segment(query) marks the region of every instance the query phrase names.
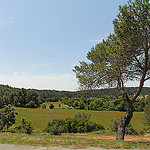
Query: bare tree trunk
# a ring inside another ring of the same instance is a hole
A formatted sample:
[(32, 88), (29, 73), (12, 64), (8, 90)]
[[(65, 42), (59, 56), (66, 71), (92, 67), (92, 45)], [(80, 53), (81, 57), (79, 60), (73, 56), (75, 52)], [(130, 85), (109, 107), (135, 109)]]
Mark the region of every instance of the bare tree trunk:
[(131, 119), (132, 119), (133, 113), (133, 106), (131, 101), (126, 93), (123, 94), (123, 99), (125, 103), (126, 107), (126, 114), (120, 122), (118, 128), (116, 139), (117, 140), (124, 140), (125, 132), (125, 127), (129, 124)]

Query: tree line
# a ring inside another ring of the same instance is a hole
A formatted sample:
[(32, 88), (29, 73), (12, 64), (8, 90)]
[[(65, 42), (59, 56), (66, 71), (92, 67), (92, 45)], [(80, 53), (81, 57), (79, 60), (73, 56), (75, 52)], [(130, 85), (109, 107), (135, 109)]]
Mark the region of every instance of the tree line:
[[(23, 107), (34, 108), (39, 107), (42, 103), (49, 102), (56, 102), (60, 101), (67, 105), (74, 107), (72, 108), (81, 109), (96, 110), (100, 110), (113, 111), (111, 110), (118, 111), (125, 111), (125, 106), (123, 102), (122, 101), (122, 97), (118, 93), (116, 89), (115, 88), (105, 89), (93, 90), (89, 91), (85, 90), (81, 91), (73, 91), (75, 92), (70, 91), (66, 91), (48, 90), (25, 89), (23, 87), (22, 89), (18, 88), (14, 88), (7, 85), (0, 85), (0, 108), (2, 108), (6, 105), (11, 104), (12, 106), (19, 107)], [(150, 100), (149, 96), (146, 98), (144, 97), (145, 95), (150, 95), (150, 88), (146, 87), (144, 87), (142, 91), (142, 96), (134, 102), (134, 111), (143, 111), (145, 107)], [(136, 87), (129, 87), (125, 89), (127, 90), (126, 91), (130, 92), (131, 97), (134, 94), (137, 89)]]

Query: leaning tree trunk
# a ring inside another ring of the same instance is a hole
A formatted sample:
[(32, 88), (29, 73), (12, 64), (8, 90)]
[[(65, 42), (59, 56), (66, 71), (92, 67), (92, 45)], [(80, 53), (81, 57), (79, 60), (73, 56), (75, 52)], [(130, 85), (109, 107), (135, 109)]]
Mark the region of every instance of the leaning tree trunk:
[(131, 119), (132, 119), (133, 113), (133, 106), (131, 101), (126, 93), (123, 94), (123, 99), (125, 103), (126, 107), (126, 114), (120, 122), (118, 128), (116, 139), (117, 140), (124, 140), (125, 132), (125, 127), (129, 124)]

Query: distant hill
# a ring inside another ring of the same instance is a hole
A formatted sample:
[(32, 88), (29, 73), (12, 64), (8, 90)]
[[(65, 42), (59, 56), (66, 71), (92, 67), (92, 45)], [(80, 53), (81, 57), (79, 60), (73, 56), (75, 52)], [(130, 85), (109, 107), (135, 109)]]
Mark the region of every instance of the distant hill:
[[(34, 90), (36, 91), (41, 95), (45, 95), (45, 99), (46, 97), (48, 98), (57, 97), (61, 98), (62, 97), (67, 97), (71, 98), (76, 97), (103, 97), (105, 95), (112, 97), (117, 97), (122, 95), (117, 91), (117, 89), (115, 88), (109, 88), (104, 89), (98, 89), (89, 91), (85, 90), (79, 91), (67, 91), (51, 90), (46, 90), (30, 89), (24, 89), (28, 91), (30, 90)], [(15, 88), (8, 85), (1, 85), (0, 83), (0, 93), (4, 94), (4, 93), (9, 91), (14, 92), (16, 92), (22, 89), (20, 88)], [(125, 90), (129, 95), (134, 95), (136, 92), (138, 88), (139, 87), (126, 87)], [(150, 95), (150, 87), (143, 87), (143, 91), (142, 89), (141, 95)]]

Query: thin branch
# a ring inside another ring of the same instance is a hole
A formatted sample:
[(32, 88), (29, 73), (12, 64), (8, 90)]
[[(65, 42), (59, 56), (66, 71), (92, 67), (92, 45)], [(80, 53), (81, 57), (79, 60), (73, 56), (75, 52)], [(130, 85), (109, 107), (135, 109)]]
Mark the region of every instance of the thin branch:
[(143, 81), (149, 80), (150, 78), (150, 77), (148, 77)]
[(138, 65), (139, 68), (144, 71), (144, 69), (141, 64), (139, 60), (138, 60), (136, 56), (134, 56), (135, 60), (137, 61)]

